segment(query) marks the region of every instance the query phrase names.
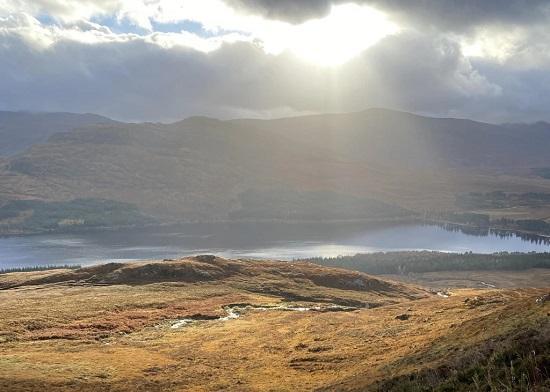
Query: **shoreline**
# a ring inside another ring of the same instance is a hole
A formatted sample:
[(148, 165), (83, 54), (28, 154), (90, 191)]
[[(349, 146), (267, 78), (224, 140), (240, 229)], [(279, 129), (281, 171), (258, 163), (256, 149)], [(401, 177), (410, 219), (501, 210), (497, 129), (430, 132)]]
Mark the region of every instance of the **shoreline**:
[(503, 228), (496, 226), (492, 226), (484, 227), (472, 225), (456, 222), (444, 220), (428, 219), (423, 219), (424, 222), (428, 222), (434, 225), (449, 225), (459, 227), (475, 229), (482, 230), (493, 231), (506, 232), (512, 234), (522, 234), (530, 236), (538, 237), (550, 240), (550, 235), (541, 233), (524, 230), (513, 229), (507, 228)]
[(84, 228), (72, 230), (52, 230), (21, 232), (2, 232), (0, 229), (0, 238), (21, 237), (54, 234), (75, 234), (102, 231), (113, 231), (125, 229), (138, 229), (174, 227), (182, 225), (233, 224), (329, 224), (340, 224), (383, 223), (394, 224), (405, 223), (421, 223), (417, 216), (408, 216), (410, 217), (390, 218), (372, 218), (350, 219), (309, 220), (260, 219), (256, 220), (249, 219), (237, 220), (226, 219), (201, 221), (197, 220), (158, 223), (142, 225), (101, 226)]
[(230, 224), (325, 224), (371, 224), (375, 223), (386, 224), (417, 224), (433, 226), (440, 226), (447, 225), (459, 228), (471, 229), (483, 231), (487, 231), (491, 234), (498, 235), (498, 231), (520, 236), (531, 236), (550, 241), (550, 235), (531, 231), (506, 228), (495, 226), (484, 227), (463, 223), (444, 220), (421, 218), (417, 216), (406, 216), (408, 217), (390, 218), (370, 218), (348, 219), (322, 219), (318, 220), (304, 219), (289, 220), (277, 219), (246, 219), (238, 220), (230, 219), (208, 220), (196, 220), (155, 223), (143, 225), (134, 225), (104, 226), (83, 228), (72, 230), (52, 230), (21, 232), (2, 232), (0, 229), (0, 238), (29, 237), (43, 235), (47, 235), (64, 234), (68, 235), (73, 234), (92, 233), (102, 231), (114, 231), (127, 229), (132, 230), (137, 230), (153, 228), (166, 228), (187, 225)]

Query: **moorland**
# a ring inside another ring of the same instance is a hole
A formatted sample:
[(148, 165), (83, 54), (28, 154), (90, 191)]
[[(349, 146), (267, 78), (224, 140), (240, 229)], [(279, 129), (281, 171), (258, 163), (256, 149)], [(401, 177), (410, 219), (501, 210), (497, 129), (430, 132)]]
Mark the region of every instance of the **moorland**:
[(82, 268), (0, 274), (0, 298), (3, 313), (0, 322), (0, 389), (14, 391), (48, 390), (71, 391), (100, 391), (228, 390), (241, 391), (342, 390), (348, 391), (549, 390), (549, 358), (549, 288), (477, 289), (451, 288), (439, 291), (354, 271), (301, 262), (230, 260), (208, 255), (182, 259), (108, 264)]

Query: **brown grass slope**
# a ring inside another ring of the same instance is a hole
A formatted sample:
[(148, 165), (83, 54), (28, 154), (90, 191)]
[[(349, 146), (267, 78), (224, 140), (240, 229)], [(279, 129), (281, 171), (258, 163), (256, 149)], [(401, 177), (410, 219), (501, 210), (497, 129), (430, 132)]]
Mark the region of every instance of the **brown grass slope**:
[[(416, 386), (437, 387), (438, 377), (451, 376), (466, 363), (490, 355), (490, 349), (509, 341), (522, 332), (547, 327), (549, 303), (538, 301), (548, 290), (540, 289), (494, 290), (456, 290), (447, 299), (412, 286), (395, 283), (360, 273), (300, 263), (224, 259), (211, 256), (201, 256), (188, 259), (105, 265), (72, 271), (50, 271), (46, 273), (15, 273), (2, 276), (0, 332), (0, 390), (19, 391), (55, 390), (62, 391), (285, 391), (397, 389), (414, 374), (418, 374)], [(236, 303), (240, 308), (240, 317), (222, 319)], [(191, 324), (172, 328), (181, 318), (194, 320)], [(313, 309), (299, 311), (296, 307)]]
[[(19, 273), (8, 273), (0, 276), (0, 289), (11, 289), (28, 286), (61, 284), (82, 285), (143, 285), (157, 283), (189, 283), (212, 282), (228, 284), (239, 289), (266, 294), (272, 294), (290, 299), (295, 299), (301, 297), (299, 293), (312, 293), (302, 296), (304, 300), (343, 302), (352, 302), (359, 306), (380, 305), (376, 302), (369, 303), (358, 299), (379, 298), (383, 300), (405, 298), (409, 299), (425, 295), (424, 291), (411, 286), (379, 279), (360, 272), (323, 267), (312, 263), (300, 262), (289, 263), (276, 261), (230, 260), (210, 255), (195, 256), (196, 257), (173, 260), (120, 263), (111, 263), (71, 270), (54, 270), (43, 272)], [(333, 296), (324, 295), (333, 292), (340, 294)]]

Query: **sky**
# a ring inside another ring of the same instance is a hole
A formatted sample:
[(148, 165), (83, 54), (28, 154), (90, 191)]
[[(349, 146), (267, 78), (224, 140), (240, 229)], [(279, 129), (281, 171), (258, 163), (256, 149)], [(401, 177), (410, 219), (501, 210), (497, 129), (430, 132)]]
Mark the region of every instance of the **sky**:
[(550, 121), (550, 0), (355, 0), (99, 0), (0, 0), (0, 110), (91, 112), (126, 121), (173, 121), (194, 115), (203, 115), (221, 118), (271, 118), (316, 113), (357, 111), (372, 107), (382, 107), (436, 116), (472, 118), (493, 123)]

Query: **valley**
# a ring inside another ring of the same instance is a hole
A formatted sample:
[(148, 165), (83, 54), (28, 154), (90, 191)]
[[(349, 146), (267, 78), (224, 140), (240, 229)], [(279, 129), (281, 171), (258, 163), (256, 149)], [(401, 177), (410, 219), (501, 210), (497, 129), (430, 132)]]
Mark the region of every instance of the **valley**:
[(550, 0), (4, 0), (0, 2), (0, 392), (550, 392), (550, 24)]
[(305, 116), (272, 120), (221, 120), (196, 116), (174, 123), (122, 123), (91, 115), (0, 115), (11, 120), (4, 129), (21, 131), (20, 138), (0, 151), (0, 304), (0, 390), (113, 391), (394, 391), (549, 390), (549, 283), (550, 182), (548, 178), (550, 130), (546, 123), (497, 125), (457, 119), (433, 118), (382, 109), (370, 109), (362, 112)]

